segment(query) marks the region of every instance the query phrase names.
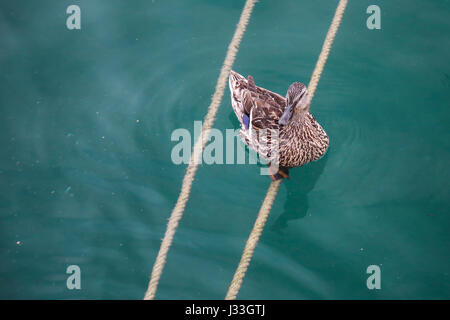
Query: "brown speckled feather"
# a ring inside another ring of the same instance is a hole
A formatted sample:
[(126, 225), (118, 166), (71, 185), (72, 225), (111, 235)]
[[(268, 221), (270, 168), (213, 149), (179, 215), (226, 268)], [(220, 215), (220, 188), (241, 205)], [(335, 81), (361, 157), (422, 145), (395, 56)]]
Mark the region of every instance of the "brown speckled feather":
[[(279, 162), (281, 166), (290, 167), (297, 167), (318, 159), (323, 156), (327, 149), (329, 144), (329, 139), (326, 133), (320, 125), (309, 112), (305, 113), (299, 122), (288, 126), (280, 126), (278, 122), (284, 111), (286, 103), (285, 98), (278, 94), (255, 85), (253, 78), (249, 75), (249, 81), (239, 74), (231, 70), (229, 78), (232, 106), (237, 117), (241, 124), (240, 136), (247, 145), (269, 161), (273, 156), (271, 148), (271, 136), (270, 131), (260, 129), (274, 129), (279, 131)], [(244, 114), (248, 115), (251, 121), (248, 131), (244, 124)]]

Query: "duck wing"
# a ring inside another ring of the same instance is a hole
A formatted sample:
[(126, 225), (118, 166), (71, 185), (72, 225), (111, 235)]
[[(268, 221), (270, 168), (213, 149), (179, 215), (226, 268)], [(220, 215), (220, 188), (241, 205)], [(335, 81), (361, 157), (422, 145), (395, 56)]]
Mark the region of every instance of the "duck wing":
[(251, 110), (251, 122), (252, 128), (257, 130), (262, 129), (279, 129), (279, 118), (283, 115), (284, 106), (280, 105), (269, 96), (265, 95), (254, 95), (252, 98), (253, 106)]
[(238, 73), (234, 71), (230, 71), (229, 83), (231, 94), (232, 105), (236, 115), (240, 122), (244, 130), (249, 130), (249, 126), (257, 130), (260, 129), (278, 129), (279, 127), (278, 121), (284, 111), (285, 105), (285, 98), (267, 89), (256, 86), (252, 77), (250, 75), (248, 80)]

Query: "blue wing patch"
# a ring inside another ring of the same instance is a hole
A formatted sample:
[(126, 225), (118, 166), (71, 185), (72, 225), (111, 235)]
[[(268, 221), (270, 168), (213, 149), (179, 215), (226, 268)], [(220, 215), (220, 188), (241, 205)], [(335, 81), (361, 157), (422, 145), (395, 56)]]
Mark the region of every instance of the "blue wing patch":
[(244, 113), (243, 116), (243, 123), (247, 131), (249, 128), (249, 124), (250, 120), (248, 116)]

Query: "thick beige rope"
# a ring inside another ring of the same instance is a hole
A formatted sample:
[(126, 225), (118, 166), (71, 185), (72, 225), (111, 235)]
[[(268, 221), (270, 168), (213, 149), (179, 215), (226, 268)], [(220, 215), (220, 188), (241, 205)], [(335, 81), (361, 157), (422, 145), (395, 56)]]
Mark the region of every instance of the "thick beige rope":
[[(280, 179), (279, 181), (272, 182), (267, 192), (266, 196), (258, 214), (255, 224), (248, 239), (238, 266), (225, 298), (227, 300), (232, 300), (236, 299), (252, 257), (255, 248), (260, 237), (278, 191), (281, 181)], [(325, 40), (319, 57), (312, 75), (308, 88), (310, 99), (313, 97), (330, 51), (332, 44), (341, 21), (347, 4), (347, 0), (340, 0), (330, 27)]]
[(254, 6), (257, 0), (247, 0), (242, 12), (233, 37), (228, 47), (227, 53), (216, 86), (214, 94), (203, 123), (201, 135), (194, 146), (192, 155), (182, 183), (182, 187), (176, 204), (171, 214), (163, 240), (155, 262), (148, 287), (143, 300), (149, 300), (154, 299), (161, 274), (165, 264), (167, 255), (179, 222), (181, 218), (190, 194), (191, 188), (197, 168), (201, 158), (203, 149), (208, 141), (210, 129), (211, 129), (223, 96), (229, 74), (237, 53), (239, 46), (252, 12)]

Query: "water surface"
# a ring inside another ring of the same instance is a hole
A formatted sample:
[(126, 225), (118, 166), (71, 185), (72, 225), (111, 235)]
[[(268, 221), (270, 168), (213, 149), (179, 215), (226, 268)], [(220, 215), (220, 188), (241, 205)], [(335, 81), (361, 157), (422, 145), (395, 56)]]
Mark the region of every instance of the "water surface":
[[(146, 1), (76, 1), (82, 12), (82, 30), (66, 30), (66, 8), (75, 1), (21, 1), (0, 4), (0, 228), (0, 297), (18, 299), (142, 299), (170, 213), (177, 199), (186, 166), (171, 163), (171, 132), (178, 128), (193, 129), (195, 120), (203, 120), (244, 1)], [(449, 191), (450, 51), (449, 1), (377, 1), (382, 13), (382, 30), (368, 30), (366, 9), (373, 1), (350, 1), (310, 109), (329, 135), (331, 143), (327, 154), (322, 160), (291, 171), (291, 180), (283, 182), (239, 295), (243, 299), (449, 299)], [(255, 165), (202, 165), (198, 170), (189, 201), (175, 237), (156, 297), (163, 299), (222, 299), (232, 278), (245, 243), (270, 182)], [(233, 68), (244, 75), (253, 74), (257, 84), (283, 94), (292, 81), (308, 83), (338, 1), (261, 1), (257, 3)], [(237, 128), (227, 88), (214, 127), (221, 130)], [(82, 290), (66, 289), (66, 267), (73, 264), (81, 266)], [(368, 265), (381, 266), (381, 290), (368, 290), (366, 284)]]

